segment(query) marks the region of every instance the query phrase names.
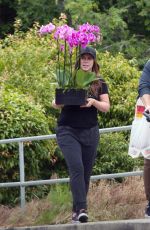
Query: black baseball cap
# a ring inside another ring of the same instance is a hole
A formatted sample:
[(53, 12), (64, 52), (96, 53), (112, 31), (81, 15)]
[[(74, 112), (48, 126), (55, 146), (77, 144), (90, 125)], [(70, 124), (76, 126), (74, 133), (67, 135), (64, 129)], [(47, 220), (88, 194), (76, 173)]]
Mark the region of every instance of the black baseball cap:
[(88, 46), (84, 48), (81, 48), (80, 52), (80, 56), (84, 54), (90, 54), (95, 60), (96, 58), (96, 50), (93, 48)]

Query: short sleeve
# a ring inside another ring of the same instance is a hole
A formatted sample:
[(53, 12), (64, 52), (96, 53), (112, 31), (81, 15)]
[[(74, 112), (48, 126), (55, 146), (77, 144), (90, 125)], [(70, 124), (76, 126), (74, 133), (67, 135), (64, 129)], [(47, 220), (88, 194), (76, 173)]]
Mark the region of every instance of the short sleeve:
[(108, 94), (109, 93), (107, 84), (106, 83), (103, 79), (100, 79), (101, 85), (100, 95), (104, 94)]

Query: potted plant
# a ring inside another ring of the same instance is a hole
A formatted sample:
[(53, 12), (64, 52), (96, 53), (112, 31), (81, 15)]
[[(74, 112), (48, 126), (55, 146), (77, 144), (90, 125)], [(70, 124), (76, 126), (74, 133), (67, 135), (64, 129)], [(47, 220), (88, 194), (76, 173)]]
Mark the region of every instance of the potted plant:
[(52, 34), (51, 38), (52, 42), (56, 43), (57, 54), (56, 69), (56, 78), (58, 86), (55, 92), (55, 98), (56, 104), (73, 105), (81, 105), (86, 103), (87, 94), (89, 86), (93, 81), (97, 80), (95, 73), (91, 72), (85, 72), (80, 69), (78, 70), (73, 70), (73, 67), (78, 57), (81, 47), (85, 47), (91, 43), (99, 42), (101, 37), (100, 36), (100, 28), (96, 25), (91, 25), (88, 23), (81, 25), (79, 25), (77, 30), (65, 24), (58, 26), (54, 25), (52, 22), (47, 25), (43, 26), (39, 29), (40, 34)]

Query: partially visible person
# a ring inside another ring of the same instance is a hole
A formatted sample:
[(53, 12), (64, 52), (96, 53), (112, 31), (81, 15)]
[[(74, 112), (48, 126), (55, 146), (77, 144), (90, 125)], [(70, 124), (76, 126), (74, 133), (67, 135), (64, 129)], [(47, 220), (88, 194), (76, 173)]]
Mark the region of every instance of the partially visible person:
[[(140, 78), (138, 92), (139, 92), (139, 96), (141, 99), (145, 107), (145, 111), (146, 111), (150, 113), (150, 59), (145, 65)], [(144, 185), (147, 202), (148, 202), (145, 211), (145, 216), (146, 218), (150, 218), (150, 159), (144, 159)], [(148, 138), (150, 138), (149, 136)]]
[[(104, 113), (109, 111), (110, 105), (109, 98), (108, 89), (107, 85), (103, 79), (98, 80), (90, 85), (90, 89), (89, 96), (85, 105), (80, 106), (74, 105), (70, 106), (58, 105), (53, 100), (52, 106), (57, 109), (61, 109), (61, 113), (58, 121), (58, 125), (56, 133), (57, 139), (58, 144), (63, 154), (69, 170), (71, 190), (73, 199), (72, 216), (72, 222), (75, 223), (79, 222), (83, 223), (88, 221), (87, 202), (87, 196), (89, 188), (90, 177), (92, 172), (92, 168), (96, 158), (97, 152), (97, 148), (99, 141), (99, 134), (98, 119), (97, 115), (99, 111)], [(96, 59), (96, 52), (94, 48), (90, 47), (84, 47), (80, 52), (79, 59), (75, 65), (75, 69), (81, 69), (86, 72), (95, 72), (96, 76), (99, 77), (99, 66)]]

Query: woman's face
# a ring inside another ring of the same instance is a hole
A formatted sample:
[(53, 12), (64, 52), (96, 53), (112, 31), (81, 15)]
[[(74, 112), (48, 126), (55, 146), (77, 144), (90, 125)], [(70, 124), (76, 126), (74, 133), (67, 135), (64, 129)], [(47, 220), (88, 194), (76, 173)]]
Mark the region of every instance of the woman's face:
[(91, 72), (92, 70), (92, 66), (93, 68), (94, 61), (93, 57), (89, 54), (83, 54), (80, 59), (80, 68), (84, 71), (86, 71)]

